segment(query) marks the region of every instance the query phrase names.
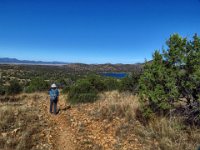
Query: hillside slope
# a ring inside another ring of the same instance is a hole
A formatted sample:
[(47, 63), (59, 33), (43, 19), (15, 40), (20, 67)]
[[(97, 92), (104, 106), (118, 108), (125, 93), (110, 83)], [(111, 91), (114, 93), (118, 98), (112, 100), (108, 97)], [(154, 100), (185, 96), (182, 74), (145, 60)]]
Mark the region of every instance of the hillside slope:
[(87, 64), (75, 63), (71, 63), (73, 64), (68, 64), (64, 66), (67, 70), (72, 70), (76, 72), (86, 72), (88, 71), (93, 72), (128, 72), (137, 71), (141, 71), (142, 67), (142, 64)]
[[(48, 113), (49, 106), (49, 102), (48, 95), (44, 93), (36, 93), (34, 94), (24, 94), (14, 97), (1, 97), (0, 100), (0, 115), (1, 120), (0, 127), (0, 136), (0, 149), (17, 149), (21, 150), (25, 149), (52, 150), (76, 150), (111, 149), (120, 149), (124, 147), (126, 149), (130, 148), (141, 149), (141, 145), (138, 141), (134, 134), (133, 136), (135, 140), (127, 145), (126, 141), (116, 136), (116, 131), (119, 130), (123, 123), (118, 117), (111, 122), (105, 119), (103, 121), (99, 118), (95, 117), (94, 110), (98, 107), (99, 103), (88, 104), (84, 104), (73, 106), (69, 109), (67, 109), (66, 99), (66, 95), (61, 96), (58, 107), (60, 110), (58, 115), (52, 115)], [(14, 112), (16, 119), (10, 118)], [(8, 121), (2, 124), (2, 120), (5, 120), (8, 119)], [(7, 113), (6, 119), (3, 115), (3, 113)], [(12, 140), (12, 143), (8, 143), (9, 140)]]
[(94, 103), (83, 104), (79, 104), (69, 107), (69, 105), (66, 101), (67, 96), (61, 94), (58, 107), (60, 111), (58, 115), (53, 115), (49, 114), (49, 98), (47, 93), (22, 94), (14, 97), (0, 97), (0, 150), (8, 149), (11, 150), (70, 150), (131, 150), (136, 149), (140, 150), (161, 149), (166, 150), (170, 149), (177, 150), (185, 149), (187, 150), (196, 149), (200, 142), (200, 129), (194, 127), (192, 128), (188, 128), (179, 122), (178, 118), (172, 118), (172, 120), (162, 117), (158, 117), (150, 121), (148, 125), (144, 125), (139, 122), (140, 118), (137, 111), (140, 104), (139, 103), (137, 97), (129, 93), (120, 93), (116, 91), (100, 94), (99, 100)]

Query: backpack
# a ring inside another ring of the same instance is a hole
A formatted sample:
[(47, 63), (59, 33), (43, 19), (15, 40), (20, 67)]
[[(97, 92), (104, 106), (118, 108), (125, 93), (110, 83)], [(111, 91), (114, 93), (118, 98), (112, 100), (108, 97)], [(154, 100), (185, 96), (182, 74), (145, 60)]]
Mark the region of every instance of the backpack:
[(56, 92), (58, 91), (54, 90), (51, 90), (50, 93), (50, 100), (52, 101), (56, 101), (57, 99), (57, 93)]

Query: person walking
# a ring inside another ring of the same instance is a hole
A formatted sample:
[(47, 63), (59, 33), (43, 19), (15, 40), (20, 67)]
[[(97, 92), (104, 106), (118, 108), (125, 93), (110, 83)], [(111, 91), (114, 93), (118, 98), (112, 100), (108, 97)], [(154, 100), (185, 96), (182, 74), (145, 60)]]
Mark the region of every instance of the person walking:
[[(59, 91), (55, 83), (53, 85), (52, 83), (50, 90), (49, 89), (50, 101), (50, 113), (53, 113), (56, 115), (57, 113), (57, 105), (59, 98)], [(55, 111), (53, 112), (52, 112), (52, 108), (55, 108), (53, 110)]]

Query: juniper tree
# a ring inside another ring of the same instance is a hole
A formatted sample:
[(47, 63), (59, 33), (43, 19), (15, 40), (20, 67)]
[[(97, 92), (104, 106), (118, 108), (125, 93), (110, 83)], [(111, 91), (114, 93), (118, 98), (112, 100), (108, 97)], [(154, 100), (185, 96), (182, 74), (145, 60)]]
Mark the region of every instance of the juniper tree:
[(179, 94), (179, 98), (182, 94), (183, 97), (187, 95), (188, 92), (187, 91), (185, 88), (185, 84), (187, 73), (185, 69), (185, 67), (187, 60), (187, 51), (188, 43), (186, 38), (183, 38), (178, 35), (179, 34), (175, 34), (171, 36), (170, 35), (169, 41), (168, 39), (166, 43), (168, 47), (168, 49), (167, 50), (163, 50), (163, 53), (164, 59), (167, 65), (167, 68), (173, 72), (174, 74), (175, 79), (175, 83), (178, 89)]
[[(197, 119), (200, 113), (200, 103), (199, 99), (200, 95), (199, 96), (200, 90), (200, 38), (195, 34), (192, 40), (193, 41), (189, 41), (185, 38), (180, 37), (178, 34), (173, 34), (175, 35), (170, 36), (169, 40), (166, 42), (168, 47), (167, 50), (163, 50), (163, 53), (161, 54), (157, 51), (154, 53), (152, 63), (145, 63), (144, 71), (140, 79), (140, 89), (141, 101), (144, 107), (145, 112), (157, 112), (164, 111), (168, 110), (174, 106), (174, 102), (177, 101), (186, 99), (187, 103), (186, 108), (192, 109), (191, 112), (195, 112), (195, 116), (188, 115), (189, 117)], [(194, 114), (190, 113), (188, 114)]]
[(164, 51), (164, 58), (169, 64), (168, 63), (168, 68), (172, 70), (176, 73), (176, 84), (179, 89), (180, 96), (187, 99), (187, 103), (190, 107), (198, 98), (198, 93), (197, 91), (200, 84), (199, 85), (200, 77), (199, 71), (200, 63), (200, 40), (197, 35), (196, 33), (194, 37), (193, 36), (193, 41), (189, 41), (188, 42), (186, 38), (181, 38), (178, 34), (171, 36), (169, 40), (167, 42), (168, 47), (169, 47), (167, 51)]
[(192, 99), (192, 100), (199, 103), (200, 84), (200, 38), (199, 38), (196, 33), (193, 38), (193, 41), (190, 42), (188, 48), (189, 53), (187, 59), (186, 67), (187, 73), (188, 79), (189, 77), (189, 82), (185, 85), (190, 89), (191, 93), (190, 92)]
[[(185, 84), (183, 86), (187, 92), (187, 95), (185, 96), (187, 99), (187, 103), (189, 107), (189, 109), (187, 113), (188, 119), (187, 117), (187, 121), (189, 121), (189, 123), (194, 123), (200, 125), (200, 38), (199, 38), (196, 33), (193, 38), (193, 41), (188, 42), (187, 53), (188, 54), (186, 60), (185, 70), (186, 74), (185, 75), (184, 82)], [(188, 108), (187, 106), (186, 108)]]
[(166, 64), (164, 60), (163, 61), (163, 56), (158, 52), (160, 51), (156, 51), (153, 55), (153, 61), (150, 63), (146, 62), (145, 66), (144, 67), (144, 72), (141, 76), (139, 81), (140, 89), (141, 103), (142, 103), (144, 115), (147, 116), (151, 114), (153, 112), (158, 112), (165, 113), (169, 111), (173, 106), (173, 102), (177, 99), (178, 95), (178, 90), (176, 86), (175, 77), (175, 76), (174, 72), (166, 67)]

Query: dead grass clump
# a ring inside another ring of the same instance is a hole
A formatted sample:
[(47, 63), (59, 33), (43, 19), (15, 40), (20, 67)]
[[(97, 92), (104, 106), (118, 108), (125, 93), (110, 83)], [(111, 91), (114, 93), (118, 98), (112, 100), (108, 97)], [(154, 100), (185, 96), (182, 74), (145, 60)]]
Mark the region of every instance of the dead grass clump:
[(186, 150), (197, 149), (198, 145), (200, 142), (200, 129), (199, 129), (192, 127), (188, 127), (184, 126), (180, 119), (174, 118), (174, 119), (170, 121), (169, 119), (165, 118), (156, 118), (152, 120), (151, 120), (147, 126), (139, 125), (138, 125), (134, 128), (134, 132), (139, 138), (141, 143), (147, 145), (146, 148), (148, 149), (152, 149), (156, 147), (157, 149), (168, 150), (180, 150), (184, 149)]
[(117, 91), (111, 91), (113, 92), (108, 92), (104, 93), (101, 95), (101, 99), (99, 102), (97, 109), (95, 109), (96, 113), (95, 114), (99, 116), (102, 119), (106, 119), (111, 120), (115, 117), (124, 118), (128, 121), (130, 121), (134, 119), (136, 114), (136, 110), (138, 109), (139, 105), (138, 98), (132, 94), (130, 93), (120, 93)]
[(22, 99), (20, 97), (12, 96), (3, 96), (1, 97), (0, 98), (0, 102), (18, 102)]
[(0, 131), (2, 132), (6, 131), (13, 125), (14, 121), (14, 119), (15, 119), (13, 114), (14, 110), (14, 108), (7, 106), (9, 107), (5, 107), (0, 110)]
[[(133, 130), (134, 128), (134, 124), (126, 123), (122, 123), (117, 129), (115, 133), (115, 135), (121, 139), (127, 139), (127, 137), (130, 137), (130, 134)], [(127, 136), (128, 134), (129, 136)]]
[[(37, 96), (33, 96), (36, 94), (32, 95), (19, 95), (17, 96), (23, 100), (24, 98), (24, 103), (21, 105), (11, 105), (7, 103), (2, 103), (0, 109), (0, 149), (20, 150), (35, 149), (48, 149), (46, 144), (45, 148), (40, 146), (43, 146), (43, 143), (46, 143), (45, 138), (41, 138), (41, 131), (43, 131), (46, 126), (45, 125), (43, 116), (41, 115), (34, 99), (39, 97)], [(39, 98), (43, 98), (42, 94)]]
[(24, 150), (31, 149), (34, 145), (35, 140), (33, 135), (39, 132), (38, 131), (39, 127), (38, 129), (37, 126), (33, 126), (29, 128), (24, 132), (23, 133), (18, 144), (16, 148), (16, 150)]
[(9, 149), (14, 147), (17, 143), (17, 141), (12, 139), (11, 135), (10, 134), (11, 132), (14, 128), (15, 124), (15, 120), (14, 113), (15, 109), (13, 107), (9, 106), (3, 106), (5, 107), (1, 107), (0, 112), (0, 134), (1, 132), (0, 137), (0, 149)]

